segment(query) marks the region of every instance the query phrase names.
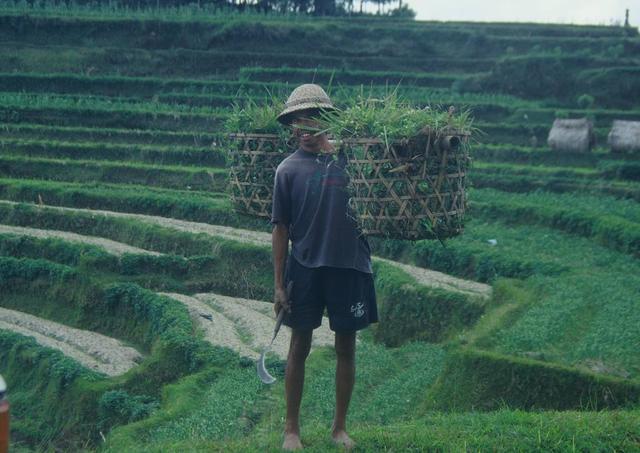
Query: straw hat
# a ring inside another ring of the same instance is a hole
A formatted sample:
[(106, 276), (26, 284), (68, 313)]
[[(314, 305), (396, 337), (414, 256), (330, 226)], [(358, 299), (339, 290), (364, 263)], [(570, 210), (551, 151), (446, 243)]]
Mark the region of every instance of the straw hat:
[(323, 88), (315, 84), (304, 84), (294, 89), (286, 102), (284, 110), (277, 117), (278, 121), (286, 125), (290, 124), (293, 114), (299, 111), (311, 109), (318, 109), (331, 111), (336, 109), (333, 105), (329, 97), (323, 89)]

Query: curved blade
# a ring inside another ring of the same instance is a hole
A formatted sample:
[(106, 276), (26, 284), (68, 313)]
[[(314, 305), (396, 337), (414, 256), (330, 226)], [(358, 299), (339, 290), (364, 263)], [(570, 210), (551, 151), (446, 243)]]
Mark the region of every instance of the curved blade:
[(265, 363), (265, 356), (268, 348), (262, 352), (257, 363), (257, 371), (259, 379), (265, 384), (270, 384), (275, 383), (276, 379), (268, 373)]
[(259, 359), (257, 363), (257, 373), (262, 382), (266, 384), (270, 384), (275, 383), (276, 379), (268, 373), (265, 363), (265, 358), (266, 354), (270, 349), (276, 337), (282, 322), (284, 316), (285, 310), (281, 309), (278, 314), (278, 317), (276, 322), (276, 326), (274, 330), (274, 334), (270, 343), (261, 354)]

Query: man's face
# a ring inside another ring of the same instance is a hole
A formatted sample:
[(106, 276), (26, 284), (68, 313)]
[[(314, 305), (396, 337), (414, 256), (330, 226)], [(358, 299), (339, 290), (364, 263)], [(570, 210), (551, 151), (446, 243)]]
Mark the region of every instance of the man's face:
[(299, 139), (300, 146), (303, 150), (311, 152), (317, 152), (321, 151), (326, 140), (326, 135), (323, 133), (319, 133), (320, 129), (320, 124), (317, 119), (311, 117), (308, 112), (302, 111), (293, 118), (291, 122), (291, 126), (293, 131), (293, 135)]

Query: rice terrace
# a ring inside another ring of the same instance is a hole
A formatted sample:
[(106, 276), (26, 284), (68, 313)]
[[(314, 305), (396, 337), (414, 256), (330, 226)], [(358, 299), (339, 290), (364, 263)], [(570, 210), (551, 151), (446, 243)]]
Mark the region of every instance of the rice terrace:
[[(301, 137), (326, 135), (349, 159), (351, 205), (369, 240), (379, 320), (356, 333), (355, 379), (346, 426), (358, 452), (640, 452), (640, 38), (634, 4), (616, 25), (581, 25), (534, 22), (417, 20), (412, 8), (424, 1), (338, 0), (58, 1), (0, 0), (0, 452), (220, 452), (282, 451), (286, 409), (285, 380), (292, 329), (283, 325), (266, 356), (266, 368), (276, 380), (271, 386), (260, 381), (255, 366), (275, 331), (273, 226), (270, 220), (276, 167), (300, 144), (276, 118), (295, 87), (320, 85), (338, 108), (317, 118), (323, 129)], [(326, 312), (311, 339), (300, 410), (301, 442), (309, 452), (343, 451), (330, 437), (336, 402), (336, 345)]]

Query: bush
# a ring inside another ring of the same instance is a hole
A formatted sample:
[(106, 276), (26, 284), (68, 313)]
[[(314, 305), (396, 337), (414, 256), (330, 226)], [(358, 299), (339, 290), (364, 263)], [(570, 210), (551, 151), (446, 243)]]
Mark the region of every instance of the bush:
[(97, 431), (87, 424), (87, 420), (92, 418), (95, 411), (94, 402), (104, 381), (101, 375), (82, 366), (59, 351), (44, 347), (37, 343), (35, 339), (0, 329), (0, 368), (9, 388), (11, 397), (14, 402), (20, 401), (20, 405), (13, 404), (12, 435), (35, 445), (45, 445), (49, 442), (55, 443), (63, 451), (79, 451), (81, 445), (94, 441), (97, 435)]
[(379, 300), (379, 323), (375, 331), (375, 338), (388, 346), (395, 347), (411, 341), (419, 341), (438, 342), (442, 341), (461, 328), (474, 324), (484, 311), (482, 303), (469, 296), (436, 288), (430, 288), (417, 284), (414, 279), (396, 267), (380, 262), (374, 262), (374, 269), (377, 295)]
[[(555, 205), (543, 205), (524, 199), (513, 198), (500, 201), (494, 199), (488, 201), (474, 202), (472, 207), (477, 216), (486, 220), (499, 220), (504, 222), (520, 224), (538, 224), (570, 233), (594, 239), (604, 246), (636, 257), (640, 256), (640, 233), (635, 222), (615, 215), (602, 215), (592, 211), (587, 211), (569, 206)], [(529, 195), (533, 200), (534, 194)]]
[(430, 408), (449, 411), (481, 410), (485, 411), (496, 410), (503, 406), (528, 410), (550, 409), (559, 410), (596, 410), (632, 407), (640, 402), (640, 382), (610, 377), (606, 377), (573, 369), (569, 367), (535, 360), (507, 356), (495, 353), (466, 348), (452, 350), (446, 360), (443, 372), (428, 393), (428, 399)]
[(104, 393), (100, 398), (98, 402), (99, 427), (112, 427), (133, 422), (148, 417), (153, 411), (159, 407), (159, 403), (154, 398), (143, 395), (130, 395), (126, 390), (111, 390)]
[(162, 385), (210, 366), (233, 366), (240, 363), (237, 353), (225, 348), (215, 347), (193, 336), (193, 326), (187, 309), (180, 303), (129, 283), (118, 283), (101, 286), (89, 275), (71, 268), (46, 261), (0, 257), (0, 276), (3, 307), (12, 308), (18, 304), (23, 311), (52, 318), (66, 317), (67, 323), (129, 341), (150, 353), (144, 362), (124, 376), (107, 380), (56, 351), (40, 347), (33, 339), (23, 340), (22, 336), (0, 330), (0, 367), (16, 391), (24, 391), (24, 403), (33, 425), (29, 428), (38, 442), (45, 438), (65, 451), (77, 451), (73, 441), (89, 445), (98, 439), (99, 425), (106, 431), (115, 423), (123, 423), (144, 417), (158, 406), (153, 400), (161, 395)]
[(500, 60), (484, 81), (483, 86), (487, 89), (506, 93), (525, 98), (534, 99), (555, 97), (564, 101), (575, 90), (573, 77), (566, 67), (567, 62), (559, 58), (550, 56), (542, 57), (510, 57)]
[(582, 94), (584, 95), (580, 95), (577, 99), (577, 103), (578, 107), (584, 109), (588, 109), (592, 108), (595, 102), (595, 98), (592, 96), (588, 94)]

